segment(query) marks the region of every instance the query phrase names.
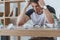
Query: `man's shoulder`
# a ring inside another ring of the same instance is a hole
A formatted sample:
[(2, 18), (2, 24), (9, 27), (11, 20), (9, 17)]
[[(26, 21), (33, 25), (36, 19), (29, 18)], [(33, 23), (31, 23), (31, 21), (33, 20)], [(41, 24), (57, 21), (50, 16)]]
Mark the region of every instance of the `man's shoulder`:
[(55, 14), (55, 9), (51, 6), (50, 5), (46, 5), (48, 9), (51, 13)]
[(29, 9), (26, 13), (26, 15), (30, 17), (30, 16), (34, 11), (34, 9)]
[(27, 12), (29, 11), (30, 12), (34, 12), (34, 9), (29, 9)]

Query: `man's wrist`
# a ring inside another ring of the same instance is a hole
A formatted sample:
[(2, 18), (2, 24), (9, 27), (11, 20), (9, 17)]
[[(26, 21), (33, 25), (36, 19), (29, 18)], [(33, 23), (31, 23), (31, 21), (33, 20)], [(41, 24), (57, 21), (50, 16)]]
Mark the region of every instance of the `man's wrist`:
[(25, 4), (24, 8), (28, 8), (29, 5), (27, 4)]
[(41, 7), (44, 9), (47, 9), (47, 6), (45, 5)]

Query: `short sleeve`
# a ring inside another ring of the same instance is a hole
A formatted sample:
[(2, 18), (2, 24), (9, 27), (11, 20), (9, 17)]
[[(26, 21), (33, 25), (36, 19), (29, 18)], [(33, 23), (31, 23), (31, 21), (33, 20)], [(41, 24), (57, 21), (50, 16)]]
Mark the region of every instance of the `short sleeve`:
[(30, 16), (34, 11), (35, 10), (31, 9), (29, 10), (25, 13), (25, 14), (30, 17)]
[(46, 5), (48, 9), (51, 13), (56, 14), (55, 9), (49, 5)]

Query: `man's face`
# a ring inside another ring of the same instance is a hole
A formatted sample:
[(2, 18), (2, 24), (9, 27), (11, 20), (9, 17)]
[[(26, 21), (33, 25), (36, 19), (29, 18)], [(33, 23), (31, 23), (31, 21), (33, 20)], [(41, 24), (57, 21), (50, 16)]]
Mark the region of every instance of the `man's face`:
[(33, 8), (35, 11), (35, 12), (39, 13), (41, 10), (41, 8), (38, 3), (36, 3), (32, 2), (31, 4)]

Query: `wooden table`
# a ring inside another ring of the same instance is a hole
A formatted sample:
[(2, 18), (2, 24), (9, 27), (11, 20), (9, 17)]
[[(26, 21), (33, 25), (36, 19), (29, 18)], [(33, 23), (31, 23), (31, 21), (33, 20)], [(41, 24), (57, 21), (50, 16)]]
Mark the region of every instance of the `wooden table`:
[(14, 29), (10, 29), (12, 30), (6, 29), (0, 29), (0, 35), (5, 36), (33, 36), (46, 37), (60, 37), (60, 29), (54, 28), (48, 28), (44, 29), (42, 28), (38, 28), (26, 29), (20, 28), (16, 28)]

